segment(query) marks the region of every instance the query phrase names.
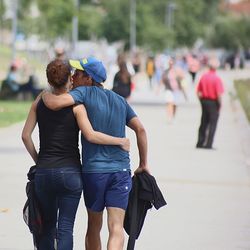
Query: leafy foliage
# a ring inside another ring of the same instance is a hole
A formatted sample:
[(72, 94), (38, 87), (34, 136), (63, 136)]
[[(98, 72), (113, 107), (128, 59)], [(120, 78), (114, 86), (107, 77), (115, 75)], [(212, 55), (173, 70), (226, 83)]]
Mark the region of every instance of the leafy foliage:
[(0, 27), (1, 29), (4, 25), (3, 14), (4, 16), (5, 10), (5, 5), (4, 0), (0, 0)]
[[(136, 44), (149, 50), (158, 51), (170, 48), (185, 46), (191, 47), (198, 38), (207, 38), (211, 46), (222, 46), (228, 48), (249, 47), (250, 35), (250, 23), (249, 18), (234, 18), (227, 16), (221, 14), (219, 10), (219, 0), (194, 0), (190, 1), (184, 0), (134, 0), (136, 3)], [(55, 1), (45, 0), (19, 0), (19, 10), (18, 12), (19, 30), (26, 34), (38, 33), (46, 39), (52, 42), (57, 38), (60, 37), (70, 40), (72, 32), (72, 20), (73, 16), (78, 16), (79, 24), (79, 39), (105, 38), (110, 42), (123, 41), (128, 49), (130, 34), (130, 4), (131, 0), (78, 0), (79, 7), (75, 7), (76, 0), (59, 0)], [(30, 5), (36, 3), (40, 12), (40, 17), (34, 18), (29, 15)], [(3, 5), (3, 0), (0, 0), (1, 6)]]
[(2, 17), (5, 12), (5, 5), (4, 0), (0, 0), (0, 13), (1, 19)]
[(250, 19), (249, 17), (241, 18), (235, 18), (228, 16), (222, 16), (217, 18), (214, 27), (212, 34), (210, 36), (210, 42), (211, 46), (219, 47), (223, 47), (227, 49), (235, 50), (241, 47), (246, 48), (250, 47)]
[(55, 1), (45, 0), (37, 0), (38, 5), (39, 9), (41, 12), (40, 22), (41, 26), (42, 34), (49, 39), (52, 39), (58, 37), (70, 37), (71, 33), (72, 18), (75, 10), (75, 8), (73, 0), (69, 1), (59, 0)]
[(164, 19), (160, 20), (160, 18), (155, 18), (155, 9), (151, 9), (150, 6), (141, 3), (138, 5), (137, 30), (137, 43), (141, 46), (143, 46), (154, 51), (159, 51), (171, 46), (173, 44), (174, 38), (174, 34), (171, 30), (167, 28), (164, 22)]
[(93, 5), (85, 5), (80, 7), (80, 10), (78, 14), (79, 20), (79, 39), (82, 40), (86, 40), (92, 38), (97, 38), (101, 37), (102, 32), (101, 29), (101, 25), (104, 15), (102, 9), (94, 7)]
[(107, 38), (108, 41), (113, 42), (111, 41), (124, 40), (126, 44), (127, 42), (128, 44), (129, 38), (130, 16), (129, 15), (130, 11), (128, 1), (124, 0), (121, 0), (117, 2), (116, 0), (104, 0), (103, 5), (105, 13), (105, 17), (102, 22), (102, 35)]

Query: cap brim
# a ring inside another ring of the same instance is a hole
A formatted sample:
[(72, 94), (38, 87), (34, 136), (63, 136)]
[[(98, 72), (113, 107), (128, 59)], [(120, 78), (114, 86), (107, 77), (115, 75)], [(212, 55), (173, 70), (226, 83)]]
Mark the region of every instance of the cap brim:
[(81, 66), (80, 61), (76, 60), (69, 60), (69, 63), (73, 68), (84, 71), (83, 67)]

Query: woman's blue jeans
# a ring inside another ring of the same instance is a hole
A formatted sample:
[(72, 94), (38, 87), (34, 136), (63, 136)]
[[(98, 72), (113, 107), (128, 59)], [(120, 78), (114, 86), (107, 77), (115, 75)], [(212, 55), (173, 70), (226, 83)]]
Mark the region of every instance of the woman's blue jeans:
[(75, 167), (62, 167), (60, 168), (38, 168), (35, 177), (35, 191), (38, 199), (41, 204), (44, 222), (44, 229), (38, 249), (41, 250), (69, 250), (73, 249), (73, 229), (75, 217), (81, 196), (82, 190), (82, 183), (81, 170)]

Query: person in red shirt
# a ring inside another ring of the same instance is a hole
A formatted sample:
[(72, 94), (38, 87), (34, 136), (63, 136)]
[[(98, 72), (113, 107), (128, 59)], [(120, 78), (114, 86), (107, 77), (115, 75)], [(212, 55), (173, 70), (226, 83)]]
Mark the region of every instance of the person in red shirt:
[(201, 78), (197, 86), (197, 94), (200, 101), (202, 110), (201, 123), (199, 128), (198, 137), (198, 141), (196, 145), (197, 148), (203, 148), (212, 149), (212, 146), (215, 133), (221, 105), (221, 95), (223, 94), (224, 90), (223, 84), (221, 79), (216, 73), (216, 68), (220, 65), (217, 59), (214, 58), (209, 60), (209, 70), (201, 76)]

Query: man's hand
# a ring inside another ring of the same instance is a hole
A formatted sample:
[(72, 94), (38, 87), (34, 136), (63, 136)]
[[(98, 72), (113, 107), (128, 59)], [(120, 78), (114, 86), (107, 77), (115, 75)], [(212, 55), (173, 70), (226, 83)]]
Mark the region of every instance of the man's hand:
[(134, 172), (135, 176), (137, 174), (143, 173), (141, 172), (145, 172), (149, 174), (150, 174), (150, 171), (148, 166), (146, 165), (144, 166), (139, 166)]
[(122, 142), (120, 146), (122, 149), (129, 152), (130, 150), (130, 140), (127, 138), (122, 138)]

